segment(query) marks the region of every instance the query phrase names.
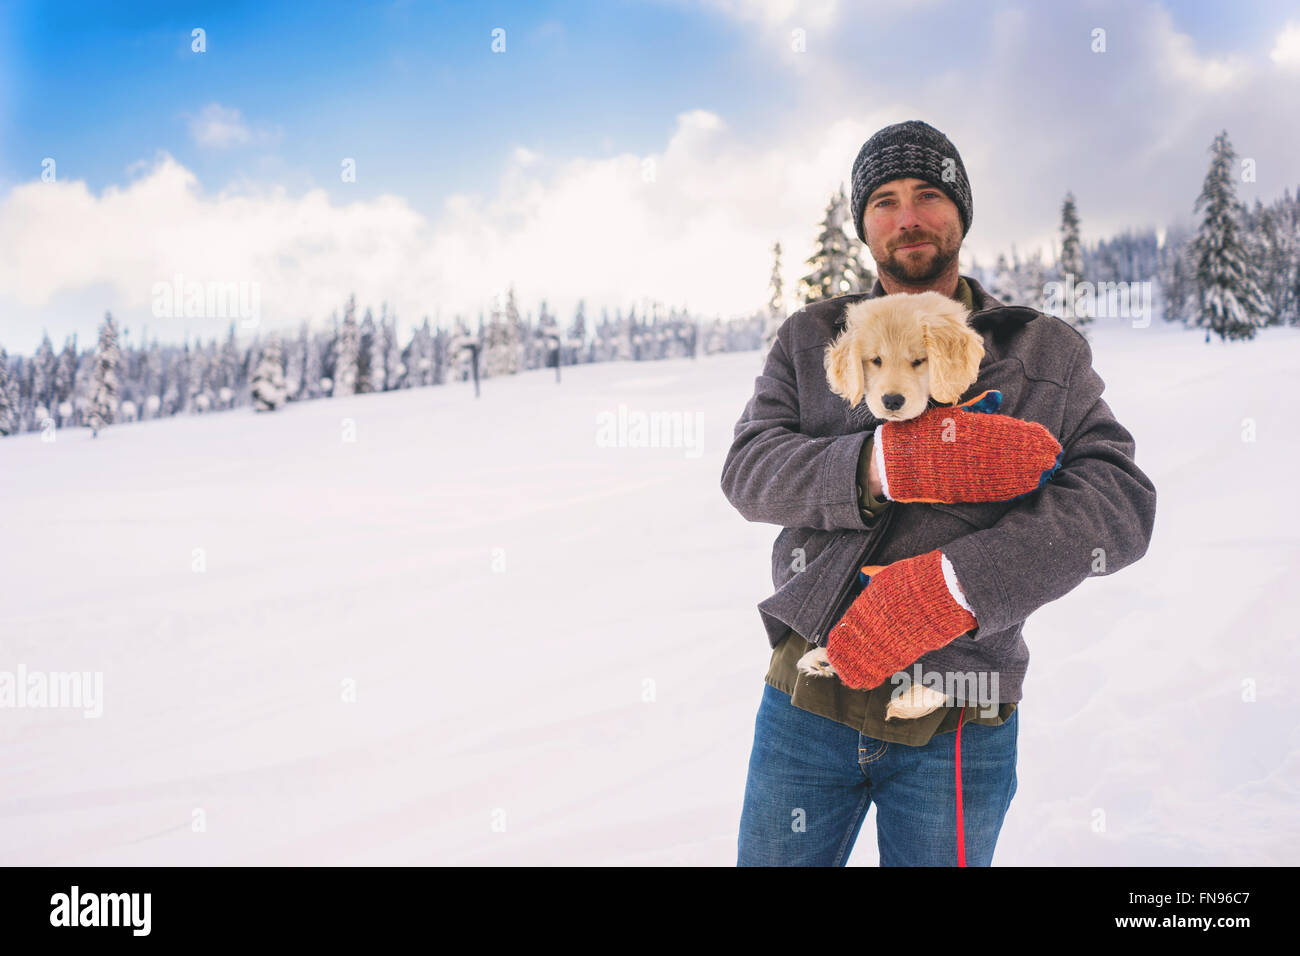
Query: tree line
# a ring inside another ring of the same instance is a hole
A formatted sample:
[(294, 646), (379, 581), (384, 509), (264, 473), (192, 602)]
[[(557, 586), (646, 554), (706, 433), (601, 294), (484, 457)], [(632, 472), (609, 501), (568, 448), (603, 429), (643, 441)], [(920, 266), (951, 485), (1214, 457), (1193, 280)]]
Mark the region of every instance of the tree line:
[(432, 326), (427, 316), (402, 345), (398, 340), (396, 318), (384, 305), (377, 320), (369, 307), (358, 322), (356, 297), (352, 295), (327, 329), (314, 329), (304, 320), (296, 336), (261, 335), (241, 345), (232, 320), (225, 341), (131, 344), (111, 313), (106, 313), (95, 348), (81, 349), (74, 333), (56, 354), (47, 333), (32, 357), (9, 357), (0, 346), (0, 434), (88, 426), (96, 433), (105, 425), (248, 406), (266, 412), (291, 402), (469, 381), (475, 360), (484, 379), (538, 368), (610, 361), (645, 361), (759, 347), (761, 317), (748, 324), (701, 319), (677, 308), (640, 316), (634, 308), (611, 319), (604, 308), (598, 321), (590, 324), (582, 301), (565, 329), (542, 301), (538, 319), (520, 316), (513, 288), (473, 333), (459, 316), (451, 328)]

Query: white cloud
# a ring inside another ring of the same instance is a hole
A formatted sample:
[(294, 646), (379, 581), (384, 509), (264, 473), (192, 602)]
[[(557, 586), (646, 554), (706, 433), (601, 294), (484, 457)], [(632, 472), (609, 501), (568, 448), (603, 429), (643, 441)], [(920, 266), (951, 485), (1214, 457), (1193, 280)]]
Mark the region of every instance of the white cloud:
[(765, 300), (772, 242), (782, 240), (787, 275), (791, 283), (811, 249), (812, 224), (841, 180), (847, 180), (847, 160), (865, 136), (861, 122), (827, 130), (809, 142), (779, 141), (756, 149), (733, 136), (721, 118), (708, 110), (690, 110), (679, 115), (672, 135), (662, 149), (646, 156), (627, 154), (549, 162), (514, 156), (492, 194), (452, 196), (431, 232), (431, 246), (423, 253), (423, 271), (436, 274), (446, 303), (473, 309), (513, 281), (527, 308), (544, 296), (550, 307), (567, 316), (579, 298), (586, 298), (589, 314), (602, 303), (614, 307), (647, 297), (669, 304), (685, 304), (704, 313), (729, 315), (759, 306)]
[[(193, 173), (163, 153), (149, 171), (124, 187), (108, 187), (97, 197), (81, 181), (29, 182), (10, 191), (0, 203), (1, 300), (16, 324), (26, 315), (28, 328), (38, 316), (53, 334), (61, 329), (51, 305), (89, 287), (101, 292), (94, 319), (106, 308), (133, 325), (146, 323), (164, 340), (185, 320), (151, 318), (152, 286), (182, 274), (187, 282), (259, 282), (263, 323), (270, 328), (304, 317), (325, 318), (353, 287), (377, 301), (390, 290), (421, 292), (411, 267), (420, 243), (421, 218), (401, 200), (387, 195), (368, 202), (337, 206), (319, 189), (291, 198), (282, 187), (204, 196)], [(189, 320), (190, 327), (207, 335), (225, 329), (228, 320)]]
[(512, 156), (515, 163), (520, 166), (526, 166), (536, 162), (541, 159), (541, 154), (522, 146), (516, 146), (513, 151)]
[(283, 130), (278, 125), (262, 124), (255, 128), (250, 126), (237, 108), (223, 106), (214, 102), (206, 105), (197, 115), (186, 114), (190, 136), (197, 145), (207, 148), (222, 149), (251, 143), (259, 146), (270, 147), (277, 145), (282, 138)]
[(1251, 71), (1244, 57), (1235, 54), (1223, 57), (1211, 57), (1197, 53), (1191, 37), (1174, 29), (1166, 14), (1157, 19), (1159, 30), (1155, 38), (1154, 50), (1175, 80), (1195, 91), (1214, 93), (1242, 85)]
[(1291, 21), (1287, 23), (1284, 29), (1278, 36), (1270, 55), (1273, 62), (1286, 69), (1295, 70), (1300, 69), (1300, 22)]
[(755, 21), (767, 28), (778, 27), (824, 29), (832, 25), (836, 18), (839, 6), (838, 0), (705, 0), (707, 5), (733, 18), (744, 21)]
[[(29, 352), (55, 305), (80, 289), (104, 290), (94, 320), (105, 309), (166, 339), (168, 321), (149, 317), (153, 285), (182, 273), (187, 282), (259, 282), (263, 327), (294, 325), (303, 317), (323, 322), (353, 290), (363, 304), (391, 303), (405, 325), (441, 310), (444, 322), (460, 311), (472, 326), (498, 293), (513, 282), (523, 309), (535, 311), (540, 299), (567, 320), (580, 297), (591, 314), (651, 298), (706, 314), (733, 315), (765, 303), (772, 242), (782, 240), (788, 281), (794, 283), (831, 190), (848, 178), (848, 161), (867, 132), (862, 122), (840, 123), (805, 142), (779, 142), (757, 150), (732, 138), (720, 117), (705, 110), (682, 112), (668, 141), (657, 153), (552, 161), (525, 146), (512, 149), (499, 182), (483, 194), (454, 194), (432, 220), (392, 194), (338, 205), (322, 188), (291, 197), (283, 187), (240, 186), (206, 196), (194, 174), (165, 153), (127, 185), (110, 187), (96, 197), (82, 181), (21, 184), (0, 201), (0, 306), (10, 316), (27, 316), (32, 341), (14, 340), (12, 350)], [(226, 320), (191, 320), (191, 329), (205, 336), (225, 334)]]
[(216, 103), (210, 103), (203, 108), (198, 115), (189, 117), (189, 128), (190, 134), (195, 143), (205, 147), (222, 148), (249, 142), (253, 136), (238, 109), (224, 107)]

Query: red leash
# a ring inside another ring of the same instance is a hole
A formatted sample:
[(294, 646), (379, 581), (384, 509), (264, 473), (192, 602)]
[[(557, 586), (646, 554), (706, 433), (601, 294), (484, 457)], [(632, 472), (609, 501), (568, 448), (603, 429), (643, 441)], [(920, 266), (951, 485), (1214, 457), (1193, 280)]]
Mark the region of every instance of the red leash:
[(961, 779), (961, 758), (960, 754), (961, 724), (964, 713), (964, 703), (959, 718), (959, 724), (957, 729), (956, 746), (956, 819), (958, 867), (966, 867), (965, 856), (963, 818)]

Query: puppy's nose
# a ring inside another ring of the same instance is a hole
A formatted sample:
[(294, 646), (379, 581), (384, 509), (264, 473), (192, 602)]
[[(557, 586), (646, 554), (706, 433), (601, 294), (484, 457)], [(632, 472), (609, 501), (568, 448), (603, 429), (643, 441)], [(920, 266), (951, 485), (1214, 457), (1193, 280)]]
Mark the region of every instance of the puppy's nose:
[(882, 396), (882, 403), (887, 410), (892, 411), (896, 411), (903, 406), (905, 399), (903, 395), (899, 393), (890, 393)]

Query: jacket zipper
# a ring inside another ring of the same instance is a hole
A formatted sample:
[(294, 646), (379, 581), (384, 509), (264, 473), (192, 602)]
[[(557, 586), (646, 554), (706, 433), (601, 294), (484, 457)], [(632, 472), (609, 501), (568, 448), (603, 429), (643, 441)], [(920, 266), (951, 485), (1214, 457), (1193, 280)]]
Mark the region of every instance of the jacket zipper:
[(883, 518), (883, 523), (854, 564), (854, 572), (840, 589), (830, 606), (829, 610), (819, 623), (814, 641), (815, 646), (825, 647), (824, 640), (831, 620), (848, 591), (856, 580), (862, 566), (867, 563), (882, 541), (884, 533), (892, 519), (894, 510), (891, 506), (886, 512)]

